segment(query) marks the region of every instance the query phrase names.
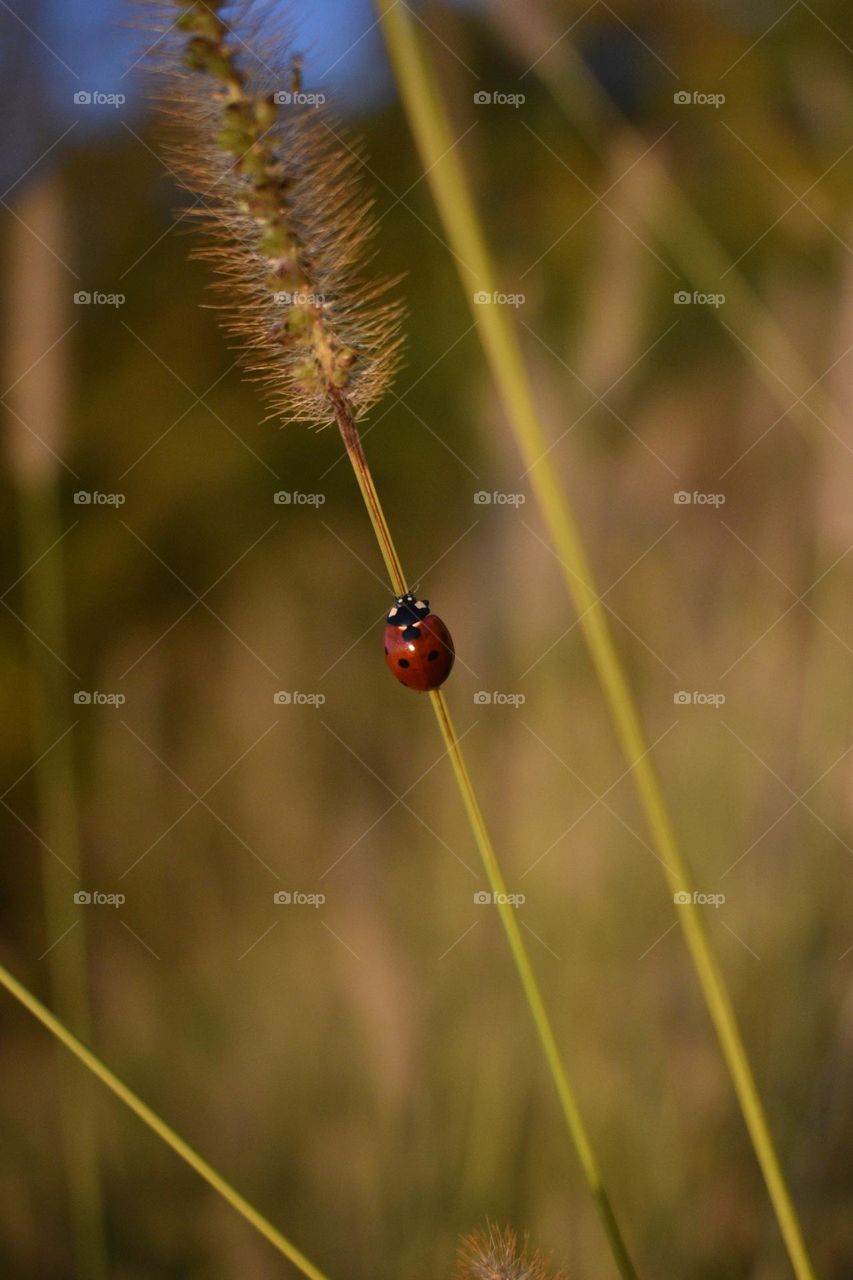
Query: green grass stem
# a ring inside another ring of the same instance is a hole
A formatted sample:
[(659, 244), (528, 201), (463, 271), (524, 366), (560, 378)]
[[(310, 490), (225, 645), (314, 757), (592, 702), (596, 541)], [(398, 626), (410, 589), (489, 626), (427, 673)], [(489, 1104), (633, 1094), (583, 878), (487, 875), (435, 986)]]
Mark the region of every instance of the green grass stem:
[[(511, 954), (559, 1101), (562, 1112), (619, 1273), (623, 1280), (636, 1280), (636, 1273), (603, 1182), (601, 1171), (573, 1088), (512, 906), (507, 901), (507, 887), (465, 761), (443, 692), (435, 689), (430, 696), (466, 813), (507, 938)], [(342, 398), (335, 401), (338, 424), (395, 592), (401, 596), (409, 589), (379, 497), (361, 444), (357, 427)]]
[(796, 1279), (816, 1280), (796, 1210), (788, 1188), (721, 969), (714, 954), (699, 907), (693, 900), (693, 880), (678, 844), (639, 715), (603, 607), (598, 596), (577, 525), (551, 459), (514, 328), (505, 307), (475, 305), (474, 294), (497, 291), (496, 276), (436, 80), (413, 16), (403, 0), (374, 0), (410, 124), (480, 338), (571, 597), (660, 860), (672, 895), (686, 892), (690, 901), (677, 907), (677, 914), (737, 1095)]
[(77, 1038), (24, 986), (0, 964), (0, 984), (152, 1131), (203, 1179), (281, 1254), (309, 1280), (328, 1280), (323, 1272), (317, 1267), (248, 1201)]
[[(43, 894), (46, 954), (52, 998), (62, 1019), (87, 1039), (91, 1034), (86, 921), (79, 916), (69, 930), (73, 893), (80, 885), (81, 870), (72, 693), (67, 666), (67, 594), (58, 460), (64, 434), (67, 347), (63, 344), (68, 318), (62, 299), (67, 295), (67, 277), (60, 262), (44, 245), (65, 242), (67, 214), (61, 184), (52, 174), (26, 188), (19, 200), (20, 217), (12, 226), (9, 293), (15, 317), (6, 356), (11, 384), (6, 403), (10, 413), (7, 446), (18, 511), (20, 562), (21, 619), (26, 633), (34, 763), (31, 770)], [(57, 1097), (75, 1266), (87, 1280), (106, 1280), (109, 1273), (94, 1090), (69, 1079), (69, 1063), (57, 1051)]]

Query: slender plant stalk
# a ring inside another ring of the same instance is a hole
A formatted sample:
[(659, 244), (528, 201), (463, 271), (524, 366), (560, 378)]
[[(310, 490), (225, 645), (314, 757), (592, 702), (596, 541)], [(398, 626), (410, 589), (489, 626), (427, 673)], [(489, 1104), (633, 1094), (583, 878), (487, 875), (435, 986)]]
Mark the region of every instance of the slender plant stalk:
[(23, 985), (0, 964), (0, 982), (33, 1016), (150, 1129), (201, 1177), (309, 1280), (328, 1280), (323, 1272), (315, 1265), (241, 1195), (209, 1164), (75, 1036)]
[[(40, 845), (45, 924), (49, 947), (47, 958), (52, 996), (61, 1017), (87, 1039), (91, 1037), (85, 920), (79, 917), (69, 931), (73, 891), (79, 886), (81, 866), (72, 720), (73, 706), (67, 671), (66, 598), (58, 469), (54, 451), (61, 448), (67, 354), (60, 341), (68, 317), (61, 300), (69, 285), (62, 265), (44, 246), (62, 244), (65, 220), (59, 181), (52, 175), (29, 189), (22, 198), (21, 221), (13, 224), (10, 296), (16, 309), (7, 369), (14, 381), (7, 401), (13, 414), (8, 433), (8, 447), (18, 503), (24, 622), (27, 628), (35, 763), (32, 771)], [(74, 1257), (78, 1273), (90, 1280), (107, 1280), (108, 1264), (98, 1146), (96, 1101), (89, 1082), (72, 1081), (66, 1056), (57, 1053), (58, 1098)], [(37, 360), (38, 372), (28, 374)]]
[[(79, 881), (78, 817), (73, 752), (67, 711), (71, 703), (68, 681), (55, 658), (37, 640), (30, 638), (30, 667), (36, 681), (34, 741), (40, 757), (33, 774), (39, 828), (43, 839), (42, 862), (46, 924), (51, 948), (48, 958), (52, 997), (64, 1019), (84, 1036), (91, 1038), (91, 1015), (87, 978), (87, 940), (84, 922), (78, 919), (69, 931), (69, 905)], [(109, 1273), (103, 1218), (103, 1199), (99, 1164), (96, 1101), (88, 1081), (73, 1080), (66, 1059), (58, 1057), (59, 1098), (75, 1257), (82, 1276), (105, 1280)], [(25, 616), (34, 635), (58, 653), (62, 652), (64, 581), (57, 548), (27, 575)], [(19, 488), (21, 543), (25, 564), (32, 565), (61, 534), (57, 494), (52, 485)]]
[(343, 396), (335, 392), (331, 392), (337, 421), (344, 444), (373, 526), (392, 586), (397, 595), (403, 595), (409, 590), (399, 557), (376, 490), (353, 415)]
[(686, 894), (688, 899), (676, 911), (725, 1058), (797, 1280), (814, 1280), (815, 1275), (748, 1058), (723, 974), (710, 944), (700, 908), (694, 901), (692, 876), (677, 841), (640, 718), (603, 607), (596, 591), (580, 534), (549, 455), (545, 433), (539, 419), (520, 348), (505, 307), (472, 305), (475, 293), (496, 291), (496, 275), (449, 125), (437, 81), (408, 7), (397, 0), (374, 0), (405, 107), (485, 351), (565, 579), (623, 751), (629, 765), (657, 852), (673, 895)]
[[(289, 416), (338, 425), (396, 594), (409, 590), (358, 434), (357, 419), (386, 389), (396, 361), (400, 308), (385, 300), (385, 286), (364, 282), (361, 250), (373, 227), (353, 174), (353, 157), (320, 114), (293, 111), (302, 91), (299, 61), (291, 61), (292, 89), (283, 95), (245, 66), (244, 42), (228, 25), (221, 0), (178, 0), (183, 65), (192, 75), (171, 67), (175, 84), (170, 103), (185, 125), (174, 160), (190, 186), (208, 196), (211, 180), (221, 193), (215, 207), (205, 207), (202, 217), (215, 246), (210, 252), (222, 272), (229, 328), (245, 340), (253, 369), (260, 370), (276, 408)], [(512, 907), (496, 899), (514, 960), (581, 1165), (621, 1278), (634, 1280), (636, 1274), (616, 1222)], [(493, 891), (504, 896), (505, 886), (443, 696), (433, 692), (432, 701), (472, 830)], [(262, 37), (269, 10), (260, 7), (255, 14), (257, 34)], [(193, 124), (186, 129), (187, 109)]]
[[(583, 1118), (560, 1051), (514, 910), (507, 900), (507, 886), (473, 786), (443, 692), (433, 689), (430, 697), (464, 806), (507, 938), (511, 954), (558, 1097), (563, 1115), (620, 1274), (626, 1280), (637, 1275), (619, 1228)], [(395, 591), (402, 596), (408, 587), (353, 419), (341, 401), (338, 420), (343, 438)]]

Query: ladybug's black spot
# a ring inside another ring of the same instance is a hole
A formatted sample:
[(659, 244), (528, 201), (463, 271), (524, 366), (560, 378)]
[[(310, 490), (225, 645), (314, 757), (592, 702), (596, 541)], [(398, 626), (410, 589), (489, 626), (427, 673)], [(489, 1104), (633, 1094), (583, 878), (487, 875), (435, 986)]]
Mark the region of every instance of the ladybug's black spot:
[(410, 666), (409, 660), (403, 658), (398, 659), (398, 664), (400, 667), (407, 668)]
[(427, 656), (427, 661), (433, 661), (437, 659), (439, 655), (439, 650), (431, 650)]
[(387, 657), (389, 651), (388, 650), (387, 646), (384, 647), (384, 652)]

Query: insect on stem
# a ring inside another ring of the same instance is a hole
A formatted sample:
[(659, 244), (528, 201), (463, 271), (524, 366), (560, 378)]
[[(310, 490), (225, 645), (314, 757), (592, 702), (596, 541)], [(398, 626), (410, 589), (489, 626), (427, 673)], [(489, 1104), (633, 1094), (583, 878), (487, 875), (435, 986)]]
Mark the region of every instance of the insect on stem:
[[(375, 223), (357, 180), (358, 156), (301, 91), (300, 63), (290, 62), (292, 92), (281, 92), (271, 78), (245, 57), (246, 42), (230, 27), (222, 0), (177, 0), (182, 15), (157, 43), (156, 54), (172, 70), (171, 96), (166, 100), (181, 137), (172, 153), (173, 166), (201, 202), (198, 210), (225, 297), (226, 328), (242, 341), (245, 361), (284, 420), (338, 425), (396, 596), (407, 595), (406, 580), (360, 438), (357, 422), (388, 388), (399, 357), (401, 308), (386, 295), (390, 283), (368, 279), (366, 250)], [(467, 817), (505, 930), (510, 951), (569, 1130), (622, 1280), (635, 1280), (636, 1275), (604, 1191), (601, 1175), (519, 926), (505, 901), (504, 880), (438, 680), (424, 679), (410, 687), (429, 692)], [(423, 627), (420, 639), (411, 639), (409, 656), (399, 655), (397, 665), (409, 673), (427, 634), (435, 637), (420, 654), (426, 669), (447, 674), (450, 636), (440, 619), (416, 615), (411, 628)], [(269, 19), (271, 6), (249, 0), (239, 21), (250, 15), (261, 32)], [(185, 66), (199, 74), (188, 79)]]

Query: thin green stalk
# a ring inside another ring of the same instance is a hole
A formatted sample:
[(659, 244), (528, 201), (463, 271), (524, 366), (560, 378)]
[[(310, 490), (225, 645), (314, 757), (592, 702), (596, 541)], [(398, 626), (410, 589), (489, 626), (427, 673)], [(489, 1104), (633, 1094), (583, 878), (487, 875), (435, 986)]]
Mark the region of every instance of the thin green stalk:
[(546, 436), (537, 414), (530, 384), (507, 308), (472, 304), (477, 291), (495, 292), (496, 277), (433, 71), (408, 8), (398, 0), (374, 0), (408, 117), (487, 357), (564, 576), (622, 748), (631, 771), (652, 837), (672, 892), (689, 895), (676, 912), (715, 1028), (797, 1280), (814, 1280), (815, 1275), (755, 1081), (724, 978), (709, 941), (699, 906), (694, 902), (692, 878), (674, 832), (639, 714), (592, 578), (579, 531), (548, 452)]
[(344, 444), (373, 526), (392, 586), (397, 595), (404, 595), (408, 589), (400, 560), (376, 490), (354, 417), (344, 397), (334, 389), (330, 387), (329, 394), (333, 404), (336, 418)]
[[(248, 293), (234, 328), (253, 342), (280, 407), (305, 420), (337, 422), (379, 544), (392, 586), (400, 596), (409, 589), (362, 447), (356, 420), (386, 387), (396, 358), (398, 307), (381, 303), (384, 287), (360, 288), (352, 267), (369, 228), (366, 207), (359, 203), (355, 182), (341, 180), (348, 163), (344, 152), (327, 161), (330, 130), (321, 138), (308, 118), (297, 135), (281, 121), (278, 97), (260, 89), (242, 66), (240, 42), (218, 11), (222, 0), (177, 0), (182, 13), (177, 26), (189, 36), (183, 60), (202, 75), (201, 93), (212, 94), (224, 128), (216, 137), (216, 146), (231, 156), (232, 193), (214, 225), (232, 220), (242, 231), (239, 251), (227, 240), (225, 273), (231, 286)], [(622, 1280), (635, 1280), (635, 1273), (603, 1187), (600, 1174), (512, 909), (498, 901), (514, 960), (579, 1157)], [(493, 889), (503, 893), (503, 880), (442, 696), (434, 695), (433, 703), (476, 841)], [(301, 87), (299, 61), (292, 61), (295, 91)], [(187, 84), (179, 81), (178, 104), (185, 105)], [(333, 303), (335, 293), (348, 300), (343, 313)], [(309, 202), (304, 199), (306, 181), (315, 187)], [(262, 263), (261, 278), (248, 280)], [(194, 160), (189, 173), (199, 179)]]
[[(61, 541), (64, 533), (56, 455), (63, 436), (67, 350), (61, 342), (68, 319), (63, 301), (68, 285), (63, 266), (45, 245), (62, 247), (66, 220), (61, 183), (52, 174), (27, 188), (20, 199), (20, 221), (13, 224), (15, 241), (10, 258), (10, 295), (15, 315), (6, 362), (12, 383), (7, 402), (12, 414), (7, 435), (10, 469), (15, 483), (19, 517), (23, 607), (29, 661), (34, 765), (32, 771), (40, 855), (51, 994), (61, 1018), (87, 1039), (91, 1034), (86, 921), (81, 916), (69, 930), (73, 891), (79, 886), (81, 865), (72, 719), (73, 702), (64, 660), (67, 653), (66, 588)], [(69, 1079), (69, 1063), (57, 1052), (58, 1102), (74, 1259), (77, 1271), (88, 1280), (105, 1280), (109, 1273), (94, 1091)], [(38, 373), (27, 376), (36, 362)]]
[(637, 1275), (625, 1245), (608, 1195), (602, 1181), (599, 1167), (555, 1038), (553, 1029), (517, 921), (514, 909), (507, 901), (507, 888), (470, 779), (443, 693), (438, 689), (430, 695), (477, 844), (543, 1051), (557, 1091), (561, 1108), (621, 1275), (627, 1277)]
[[(73, 894), (80, 883), (80, 861), (73, 745), (68, 716), (72, 705), (66, 672), (54, 655), (65, 653), (64, 582), (60, 547), (43, 555), (61, 536), (58, 494), (53, 476), (42, 483), (20, 481), (18, 492), (23, 566), (34, 565), (25, 579), (25, 617), (28, 626), (29, 662), (33, 676), (34, 740), (38, 760), (33, 772), (38, 825), (42, 840), (42, 875), (49, 949), (48, 960), (52, 997), (63, 1018), (87, 1038), (91, 1038), (91, 1016), (87, 978), (87, 939), (84, 921), (78, 919), (69, 932), (68, 917)], [(96, 1102), (88, 1082), (72, 1082), (66, 1059), (58, 1058), (59, 1098), (75, 1257), (86, 1280), (106, 1280), (109, 1270), (103, 1220), (103, 1203), (98, 1147)]]
[(0, 964), (0, 983), (90, 1071), (164, 1142), (305, 1276), (310, 1280), (328, 1280), (323, 1272), (312, 1263), (167, 1124), (74, 1035), (24, 986)]
[[(560, 1051), (513, 907), (507, 902), (507, 887), (464, 758), (443, 693), (434, 689), (430, 697), (466, 812), (507, 938), (510, 950), (559, 1100), (562, 1112), (620, 1275), (625, 1280), (635, 1280), (636, 1272), (619, 1228), (583, 1118)], [(357, 427), (343, 397), (333, 395), (338, 424), (395, 591), (402, 596), (408, 588), (390, 530), (361, 444)]]

